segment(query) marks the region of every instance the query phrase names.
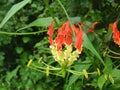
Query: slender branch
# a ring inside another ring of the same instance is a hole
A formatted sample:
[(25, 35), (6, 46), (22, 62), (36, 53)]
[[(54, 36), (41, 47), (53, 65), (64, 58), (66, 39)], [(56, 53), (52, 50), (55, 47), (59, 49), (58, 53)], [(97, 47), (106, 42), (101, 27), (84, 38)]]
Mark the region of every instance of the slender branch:
[(8, 32), (0, 31), (0, 34), (11, 35), (29, 35), (42, 33), (48, 31), (46, 30), (42, 31), (31, 32), (21, 33), (12, 32)]
[(112, 55), (107, 54), (107, 56), (113, 58), (120, 59), (120, 57), (114, 56), (110, 56)]
[(52, 68), (55, 70), (61, 70), (61, 68), (57, 68), (49, 65), (45, 63), (42, 61), (43, 64)]
[(108, 48), (109, 52), (110, 52), (117, 55), (120, 55), (120, 53), (118, 53), (109, 49)]
[[(33, 67), (28, 67), (34, 70), (39, 71), (43, 73), (47, 73), (44, 71), (40, 70)], [(58, 76), (62, 77), (62, 75), (54, 73), (49, 72), (49, 74)]]
[(66, 10), (60, 0), (57, 0), (60, 5), (64, 11), (66, 15), (68, 20), (70, 21), (70, 18)]

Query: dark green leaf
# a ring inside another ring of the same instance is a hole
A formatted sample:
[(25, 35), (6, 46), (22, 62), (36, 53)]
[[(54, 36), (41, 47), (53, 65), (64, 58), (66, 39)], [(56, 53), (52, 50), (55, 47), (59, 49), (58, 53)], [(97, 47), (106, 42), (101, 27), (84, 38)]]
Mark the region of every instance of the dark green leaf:
[(98, 83), (97, 81), (98, 86), (100, 89), (101, 90), (102, 90), (104, 83), (105, 85), (106, 80), (103, 74), (102, 77), (101, 75), (98, 79)]
[[(47, 17), (45, 18), (39, 18), (34, 21), (28, 25), (22, 28), (18, 29), (18, 31), (21, 30), (31, 27), (35, 26), (40, 27), (48, 27), (51, 22), (53, 19), (52, 17)], [(56, 20), (57, 21), (59, 21), (57, 17)]]
[(23, 1), (22, 1), (19, 3), (12, 6), (12, 7), (8, 12), (3, 20), (0, 25), (0, 28), (2, 28), (5, 23), (13, 16), (16, 12), (22, 8), (32, 0), (25, 0)]
[(83, 37), (84, 39), (83, 46), (88, 49), (100, 60), (103, 65), (105, 65), (105, 64), (101, 57), (94, 47), (93, 46), (89, 39), (88, 38), (86, 34), (85, 33)]
[(17, 73), (20, 67), (21, 66), (17, 66), (13, 71), (9, 72), (7, 72), (6, 79), (8, 81), (9, 81), (15, 76), (16, 76)]
[[(69, 89), (73, 83), (75, 83), (78, 78), (80, 78), (80, 76), (74, 75), (72, 75), (69, 80), (66, 90), (70, 90)], [(87, 70), (91, 65), (92, 64), (83, 64), (75, 66), (76, 69), (74, 70), (82, 72), (83, 69)], [(82, 63), (88, 63), (90, 61), (87, 60)], [(81, 76), (81, 78), (82, 78), (82, 77)]]

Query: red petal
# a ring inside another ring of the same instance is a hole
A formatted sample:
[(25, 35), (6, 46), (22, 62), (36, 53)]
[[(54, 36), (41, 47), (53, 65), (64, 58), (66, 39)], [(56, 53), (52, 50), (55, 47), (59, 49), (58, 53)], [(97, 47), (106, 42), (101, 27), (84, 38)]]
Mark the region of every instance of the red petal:
[(66, 35), (69, 34), (73, 33), (72, 32), (72, 30), (70, 26), (70, 22), (66, 22), (66, 24), (64, 32)]
[(49, 38), (49, 42), (51, 46), (53, 44), (53, 40), (50, 36)]
[(75, 48), (79, 50), (81, 53), (82, 48), (83, 38), (82, 37), (84, 33), (82, 30), (82, 26), (79, 25), (80, 29), (81, 30), (76, 29), (75, 31), (76, 33), (76, 37)]
[(64, 42), (64, 36), (61, 34), (57, 35), (57, 37), (55, 38), (55, 42), (57, 45), (57, 49), (60, 50), (62, 49), (62, 46)]
[(66, 35), (65, 40), (64, 38), (64, 42), (68, 45), (72, 44), (72, 35)]
[(53, 21), (52, 21), (48, 28), (49, 28), (48, 32), (47, 33), (49, 36), (49, 41), (51, 45), (53, 42), (53, 38), (52, 40), (54, 30)]
[(113, 38), (114, 42), (120, 46), (120, 32), (117, 27), (117, 22), (113, 22), (115, 23), (109, 25), (113, 32)]
[(53, 21), (52, 21), (48, 28), (49, 28), (48, 32), (47, 33), (51, 38), (53, 35), (54, 30)]
[(99, 23), (100, 22), (94, 22), (90, 28), (88, 28), (88, 32), (94, 32), (95, 25)]

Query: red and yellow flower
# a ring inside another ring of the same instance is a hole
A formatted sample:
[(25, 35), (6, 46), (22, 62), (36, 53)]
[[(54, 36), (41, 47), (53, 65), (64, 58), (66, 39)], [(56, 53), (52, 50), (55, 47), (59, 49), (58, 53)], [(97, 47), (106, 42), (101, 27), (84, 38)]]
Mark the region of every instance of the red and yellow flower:
[[(78, 27), (76, 27), (73, 23), (70, 27), (70, 22), (68, 21), (66, 22), (58, 29), (56, 38), (53, 39), (54, 27), (53, 22), (49, 25), (49, 29), (47, 33), (49, 35), (49, 39), (51, 51), (53, 56), (58, 63), (62, 66), (68, 67), (68, 66), (72, 65), (75, 60), (77, 60), (77, 56), (78, 58), (80, 53), (81, 53), (82, 49), (83, 38), (82, 37), (84, 33), (82, 30), (82, 25), (78, 24)], [(73, 37), (75, 33), (75, 42), (73, 43), (74, 38)], [(74, 51), (73, 48), (76, 48)]]
[(116, 44), (119, 45), (120, 48), (120, 32), (117, 27), (117, 22), (113, 22), (115, 23), (109, 25), (112, 30), (113, 34), (113, 39)]

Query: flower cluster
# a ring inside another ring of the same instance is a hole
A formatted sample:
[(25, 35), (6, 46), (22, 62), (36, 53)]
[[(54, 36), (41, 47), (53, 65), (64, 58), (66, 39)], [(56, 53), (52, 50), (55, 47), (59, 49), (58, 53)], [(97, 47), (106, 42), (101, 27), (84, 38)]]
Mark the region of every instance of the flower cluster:
[[(49, 25), (49, 29), (47, 33), (49, 35), (49, 39), (51, 51), (53, 56), (58, 63), (62, 66), (67, 67), (73, 64), (74, 61), (78, 59), (76, 58), (79, 57), (80, 52), (81, 54), (82, 49), (82, 45), (83, 41), (82, 37), (84, 33), (82, 30), (82, 25), (78, 24), (78, 26), (77, 28), (74, 24), (72, 25), (71, 26), (69, 21), (65, 22), (58, 30), (57, 33), (57, 37), (53, 39), (54, 27), (53, 22)], [(75, 36), (75, 40), (74, 42), (74, 37), (72, 36)], [(75, 50), (72, 49), (75, 48)]]
[(113, 34), (113, 38), (114, 42), (120, 46), (120, 32), (117, 27), (117, 22), (113, 22), (115, 23), (109, 25), (112, 30)]

